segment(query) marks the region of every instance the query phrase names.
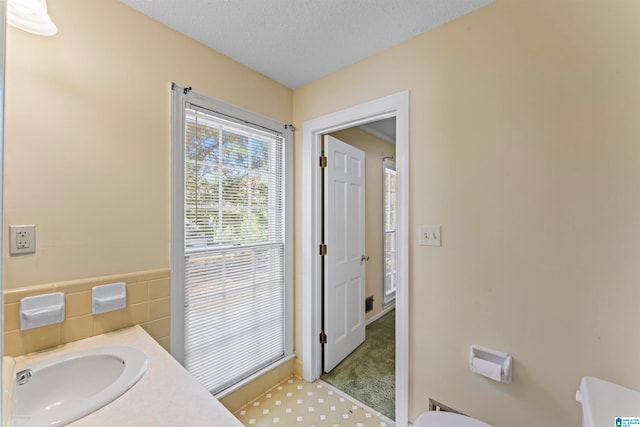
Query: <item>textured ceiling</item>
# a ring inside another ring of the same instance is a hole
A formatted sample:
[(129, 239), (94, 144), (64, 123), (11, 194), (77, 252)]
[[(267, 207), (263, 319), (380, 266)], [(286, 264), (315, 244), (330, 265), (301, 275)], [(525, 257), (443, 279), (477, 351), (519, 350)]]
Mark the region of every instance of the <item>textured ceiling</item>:
[(214, 49), (290, 88), (297, 88), (436, 27), (492, 2), (494, 0), (180, 0), (120, 0), (126, 4), (169, 27)]

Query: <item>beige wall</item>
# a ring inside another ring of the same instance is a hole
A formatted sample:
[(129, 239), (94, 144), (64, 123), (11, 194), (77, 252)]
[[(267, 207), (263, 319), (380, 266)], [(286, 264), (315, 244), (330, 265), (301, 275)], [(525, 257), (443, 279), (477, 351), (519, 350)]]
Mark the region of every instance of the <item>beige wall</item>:
[[(170, 346), (169, 289), (169, 225), (170, 85), (172, 81), (254, 112), (288, 123), (292, 122), (292, 91), (285, 87), (165, 27), (114, 0), (94, 2), (58, 0), (48, 2), (49, 12), (60, 30), (56, 37), (40, 37), (7, 27), (5, 137), (4, 228), (12, 224), (36, 224), (37, 254), (10, 258), (5, 238), (4, 305), (4, 354), (13, 356), (54, 346), (138, 323), (166, 349)], [(25, 331), (19, 331), (18, 306), (21, 297), (55, 291), (66, 292), (66, 322)], [(127, 282), (128, 306), (124, 309), (99, 315), (91, 315), (91, 286), (119, 281)], [(288, 362), (225, 400), (231, 407), (250, 399), (292, 373), (293, 362)]]
[[(114, 0), (95, 2), (56, 0), (47, 5), (61, 32), (53, 38), (37, 37), (8, 27), (5, 133), (5, 225), (36, 223), (38, 254), (5, 258), (5, 286), (9, 288), (168, 267), (169, 234), (169, 83), (173, 81), (242, 107), (297, 126), (315, 117), (408, 88), (411, 92), (411, 131), (410, 418), (426, 408), (429, 397), (498, 426), (579, 425), (580, 408), (573, 397), (582, 375), (594, 375), (640, 389), (640, 342), (634, 315), (640, 295), (637, 255), (640, 251), (640, 143), (640, 123), (634, 113), (640, 109), (640, 58), (638, 54), (640, 3), (634, 0), (503, 0), (300, 89), (292, 92), (260, 75), (165, 28)], [(516, 360), (513, 385), (496, 384), (468, 372), (468, 347), (472, 342), (511, 352)], [(417, 247), (414, 236), (419, 224), (442, 224), (442, 248)], [(301, 165), (300, 136), (297, 132), (296, 165)], [(300, 223), (296, 218), (298, 251)]]
[[(640, 55), (636, 54), (640, 31), (640, 2), (633, 0), (499, 0), (489, 6), (294, 92), (294, 122), (300, 130), (303, 121), (409, 88), (411, 100), (410, 161), (410, 419), (427, 408), (429, 397), (497, 426), (515, 425), (524, 427), (580, 425), (581, 409), (574, 396), (582, 375), (594, 375), (640, 390), (640, 334), (635, 316), (640, 295), (638, 257), (640, 250), (640, 119)], [(514, 380), (509, 386), (469, 373), (469, 346), (474, 343), (509, 352), (515, 357)], [(420, 224), (442, 224), (442, 248), (417, 246), (416, 231)], [(296, 133), (296, 161), (301, 164), (301, 132)]]
[(383, 264), (384, 260), (383, 253), (383, 181), (382, 158), (386, 156), (395, 156), (395, 146), (358, 128), (353, 128), (333, 133), (333, 136), (365, 152), (365, 252), (370, 258), (366, 265), (366, 276), (365, 297), (374, 296), (373, 310), (365, 314), (367, 320), (379, 314), (383, 308)]
[(9, 258), (5, 238), (5, 288), (10, 288), (169, 267), (169, 177), (170, 83), (174, 82), (249, 110), (288, 123), (292, 120), (292, 91), (285, 87), (151, 20), (116, 0), (92, 1), (56, 0), (48, 2), (49, 12), (60, 30), (55, 37), (41, 37), (8, 27), (6, 76), (4, 224), (36, 224), (37, 254)]

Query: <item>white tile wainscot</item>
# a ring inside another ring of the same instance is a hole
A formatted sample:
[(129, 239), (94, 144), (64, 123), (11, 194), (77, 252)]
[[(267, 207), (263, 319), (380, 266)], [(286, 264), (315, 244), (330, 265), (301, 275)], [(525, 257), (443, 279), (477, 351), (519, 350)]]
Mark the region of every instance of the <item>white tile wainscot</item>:
[(50, 349), (17, 357), (16, 362), (16, 371), (33, 363), (62, 354), (98, 347), (115, 345), (128, 346), (139, 349), (147, 355), (149, 363), (147, 372), (130, 390), (106, 406), (68, 425), (71, 426), (197, 426), (242, 427), (241, 423), (216, 399), (203, 387), (195, 381), (182, 366), (139, 326), (128, 328), (84, 339)]

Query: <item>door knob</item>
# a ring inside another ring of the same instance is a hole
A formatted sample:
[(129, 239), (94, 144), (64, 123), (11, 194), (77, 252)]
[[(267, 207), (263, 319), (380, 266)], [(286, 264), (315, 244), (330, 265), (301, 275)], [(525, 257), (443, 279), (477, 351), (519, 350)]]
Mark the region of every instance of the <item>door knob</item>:
[(368, 261), (370, 257), (367, 255), (363, 255), (365, 254), (361, 255), (361, 263), (365, 261)]

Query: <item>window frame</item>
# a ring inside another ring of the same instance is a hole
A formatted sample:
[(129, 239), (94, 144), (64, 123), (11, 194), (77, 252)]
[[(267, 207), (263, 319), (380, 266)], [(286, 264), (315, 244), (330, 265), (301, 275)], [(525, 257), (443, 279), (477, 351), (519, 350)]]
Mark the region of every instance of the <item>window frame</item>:
[[(389, 213), (386, 204), (388, 193), (385, 189), (385, 185), (388, 173), (387, 170), (393, 171), (393, 175), (397, 177), (396, 165), (394, 160), (384, 158), (382, 164), (382, 181), (383, 179), (382, 189), (383, 193), (382, 198), (382, 209), (383, 213), (382, 218), (382, 271), (382, 284), (383, 308), (395, 303), (396, 297), (398, 273), (397, 258), (397, 246), (398, 242), (397, 227), (397, 217), (396, 219), (396, 225), (392, 230), (387, 228), (387, 217)], [(394, 259), (392, 272), (388, 272), (386, 264), (386, 256), (388, 251), (387, 242), (387, 234), (393, 233), (394, 245)], [(393, 294), (387, 295), (387, 274), (393, 277), (394, 287)], [(397, 216), (397, 193), (396, 195), (396, 202), (394, 210)]]
[(281, 133), (284, 139), (283, 189), (284, 201), (284, 290), (285, 296), (284, 357), (250, 376), (216, 394), (218, 398), (225, 396), (255, 378), (294, 357), (293, 346), (294, 312), (293, 301), (293, 126), (271, 119), (172, 83), (171, 88), (171, 133), (170, 172), (171, 179), (170, 221), (171, 309), (171, 355), (184, 366), (185, 355), (184, 348), (184, 321), (185, 317), (184, 304), (184, 287), (185, 269), (184, 255), (185, 251), (185, 211), (184, 200), (185, 158), (184, 153), (185, 109), (191, 104), (200, 108), (222, 115), (239, 122)]

